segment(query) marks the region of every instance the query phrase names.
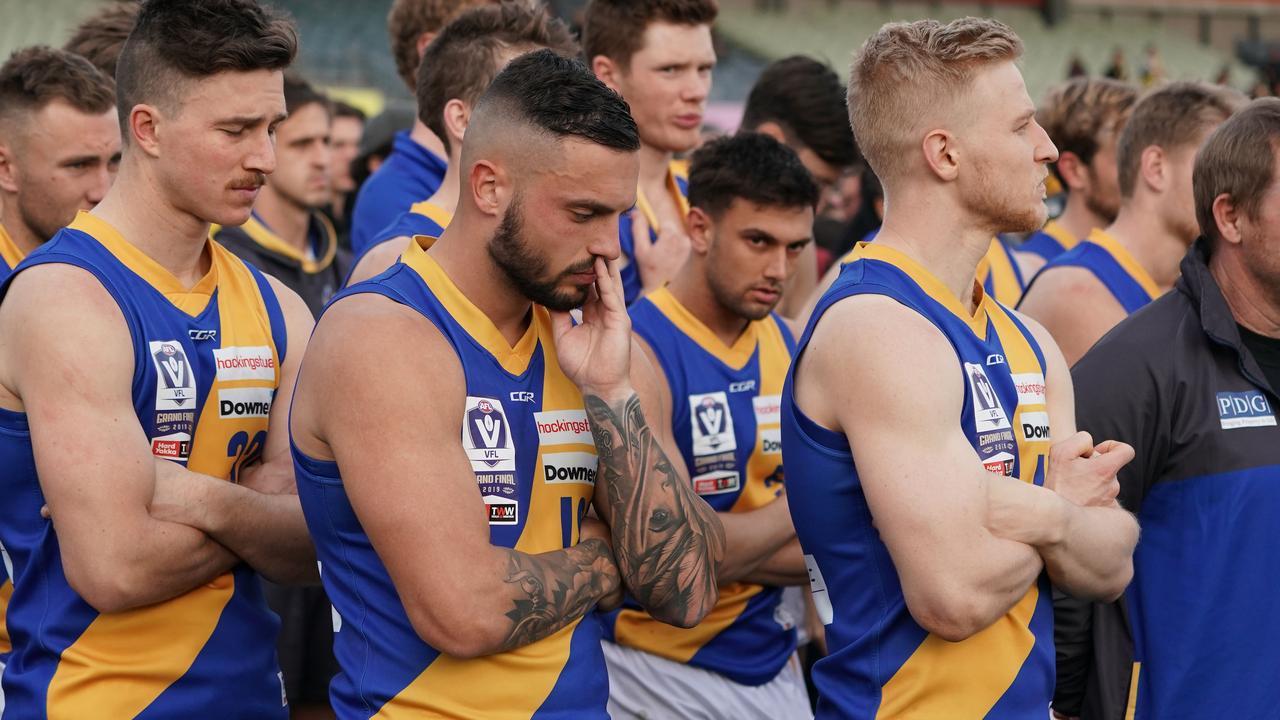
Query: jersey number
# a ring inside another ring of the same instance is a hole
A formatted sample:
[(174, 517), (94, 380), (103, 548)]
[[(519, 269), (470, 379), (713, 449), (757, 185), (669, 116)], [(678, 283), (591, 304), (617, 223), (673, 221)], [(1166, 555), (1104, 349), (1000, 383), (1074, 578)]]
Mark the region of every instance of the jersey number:
[(237, 483), (239, 474), (245, 466), (257, 460), (261, 457), (265, 443), (266, 431), (257, 431), (251, 439), (247, 431), (239, 431), (232, 436), (228, 446), (228, 457), (233, 458), (229, 479), (233, 483)]

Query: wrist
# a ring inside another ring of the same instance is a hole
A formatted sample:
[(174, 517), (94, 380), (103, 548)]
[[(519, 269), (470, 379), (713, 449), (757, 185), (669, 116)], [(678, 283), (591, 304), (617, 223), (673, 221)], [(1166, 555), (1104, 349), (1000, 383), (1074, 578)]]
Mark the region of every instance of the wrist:
[(618, 407), (625, 403), (636, 393), (628, 380), (623, 382), (609, 385), (594, 385), (584, 384), (579, 388), (584, 398), (589, 396), (597, 398), (610, 407)]
[(1050, 491), (1042, 493), (1043, 506), (1039, 514), (1041, 519), (1038, 524), (1042, 531), (1041, 536), (1033, 545), (1042, 550), (1051, 551), (1060, 547), (1066, 542), (1077, 506), (1054, 492)]

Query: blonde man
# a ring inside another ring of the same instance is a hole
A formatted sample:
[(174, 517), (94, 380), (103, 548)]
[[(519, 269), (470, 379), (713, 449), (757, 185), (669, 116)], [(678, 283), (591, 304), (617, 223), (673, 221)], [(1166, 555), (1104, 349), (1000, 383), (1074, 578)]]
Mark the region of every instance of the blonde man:
[(884, 184), (886, 216), (876, 242), (863, 245), (815, 309), (782, 398), (782, 431), (790, 510), (806, 559), (816, 608), (826, 627), (830, 655), (815, 667), (819, 718), (1031, 718), (1045, 715), (1053, 689), (1054, 661), (1050, 583), (1084, 597), (1115, 598), (1131, 578), (1137, 523), (1116, 505), (1116, 470), (1134, 456), (1130, 446), (1100, 443), (1075, 430), (1070, 375), (1049, 334), (989, 298), (975, 276), (994, 234), (1034, 230), (1045, 222), (1043, 181), (1058, 153), (1038, 123), (1016, 63), (1023, 44), (1007, 26), (993, 20), (965, 18), (944, 25), (934, 21), (887, 25), (866, 42), (852, 65), (849, 95), (852, 126), (868, 161)]

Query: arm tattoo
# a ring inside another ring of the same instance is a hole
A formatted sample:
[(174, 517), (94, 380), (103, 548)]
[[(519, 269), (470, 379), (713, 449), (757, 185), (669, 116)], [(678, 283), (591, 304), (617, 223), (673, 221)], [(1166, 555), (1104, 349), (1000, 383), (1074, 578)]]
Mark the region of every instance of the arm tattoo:
[(530, 644), (551, 635), (590, 610), (598, 600), (617, 589), (620, 579), (607, 544), (593, 537), (565, 550), (533, 555), (505, 548), (508, 560), (505, 582), (517, 586), (513, 608), (505, 614), (513, 622), (501, 648), (505, 651)]
[(599, 458), (598, 479), (605, 484), (607, 520), (611, 528), (616, 563), (631, 593), (657, 619), (686, 627), (697, 623), (719, 598), (715, 575), (725, 549), (724, 530), (711, 507), (695, 494), (687, 479), (679, 476), (645, 420), (638, 397), (634, 394), (617, 409), (598, 397), (589, 394), (585, 400)]

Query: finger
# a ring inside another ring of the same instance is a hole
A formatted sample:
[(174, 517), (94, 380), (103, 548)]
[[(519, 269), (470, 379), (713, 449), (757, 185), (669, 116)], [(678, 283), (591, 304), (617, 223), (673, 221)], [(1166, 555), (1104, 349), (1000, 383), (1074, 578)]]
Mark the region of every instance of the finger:
[(1100, 453), (1096, 456), (1107, 470), (1108, 474), (1113, 475), (1134, 459), (1136, 453), (1133, 447), (1127, 444), (1119, 442), (1115, 442), (1104, 452)]
[(553, 338), (558, 342), (573, 326), (572, 318), (569, 312), (550, 311), (553, 334)]
[(625, 313), (626, 309), (620, 273), (618, 260), (607, 260), (602, 256), (597, 256), (595, 266), (595, 270), (597, 278), (595, 285), (598, 292), (603, 308), (613, 313)]
[(633, 252), (637, 260), (643, 257), (647, 257), (652, 249), (652, 242), (643, 242), (650, 239), (650, 228), (643, 212), (637, 208), (632, 210), (632, 240)]
[(1053, 445), (1052, 451), (1066, 458), (1089, 457), (1095, 451), (1091, 436), (1086, 432), (1080, 431)]

